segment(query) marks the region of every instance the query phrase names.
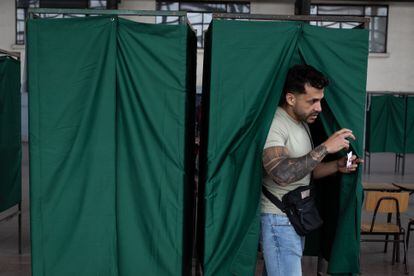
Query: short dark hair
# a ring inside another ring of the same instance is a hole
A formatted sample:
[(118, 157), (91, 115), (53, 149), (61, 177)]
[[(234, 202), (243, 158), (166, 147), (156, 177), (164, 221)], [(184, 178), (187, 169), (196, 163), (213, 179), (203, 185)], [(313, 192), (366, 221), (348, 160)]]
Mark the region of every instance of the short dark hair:
[(285, 101), (285, 97), (288, 92), (299, 93), (305, 93), (305, 85), (307, 84), (313, 87), (318, 89), (322, 89), (329, 84), (329, 80), (319, 71), (313, 67), (309, 65), (302, 64), (298, 64), (291, 67), (288, 72), (283, 90), (283, 97), (282, 102)]

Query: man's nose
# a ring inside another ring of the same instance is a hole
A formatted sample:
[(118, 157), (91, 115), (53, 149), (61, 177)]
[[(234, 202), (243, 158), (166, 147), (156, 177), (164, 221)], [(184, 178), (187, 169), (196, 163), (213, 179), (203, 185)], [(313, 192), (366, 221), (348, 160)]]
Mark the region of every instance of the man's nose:
[(315, 111), (317, 112), (321, 112), (322, 110), (321, 103), (319, 102), (315, 104)]

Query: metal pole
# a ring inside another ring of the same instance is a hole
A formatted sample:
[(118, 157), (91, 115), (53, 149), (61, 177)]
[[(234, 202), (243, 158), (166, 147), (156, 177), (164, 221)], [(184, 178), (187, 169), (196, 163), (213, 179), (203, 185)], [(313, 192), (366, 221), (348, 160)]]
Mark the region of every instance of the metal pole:
[[(372, 95), (368, 93), (367, 94), (367, 99), (368, 103), (367, 108), (368, 114), (366, 115), (367, 117), (370, 121), (371, 123), (371, 115), (369, 111), (370, 111), (372, 100)], [(368, 169), (368, 174), (370, 174), (371, 166), (371, 152), (367, 152), (366, 155), (367, 153)], [(366, 132), (364, 132), (364, 137), (366, 136), (365, 134)], [(369, 144), (369, 139), (368, 142)], [(366, 129), (364, 130), (366, 131)]]
[(309, 15), (310, 13), (310, 4), (311, 6), (310, 0), (296, 0), (295, 3), (295, 14), (298, 15)]
[(132, 10), (111, 10), (89, 9), (57, 9), (35, 8), (29, 8), (28, 12), (29, 15), (34, 14), (73, 14), (96, 15), (106, 15), (129, 16), (167, 16), (186, 17), (187, 12), (183, 11), (154, 11)]
[(396, 96), (405, 95), (414, 95), (414, 92), (410, 91), (411, 92), (405, 91), (395, 91), (391, 92), (381, 91), (368, 91), (367, 93), (371, 95), (398, 95)]
[[(366, 148), (366, 133), (367, 121), (368, 105), (368, 93), (366, 93), (365, 98), (364, 118), (363, 142), (363, 150), (362, 155), (363, 153), (363, 159), (366, 160), (366, 156), (365, 152)], [(366, 170), (366, 166), (364, 166), (364, 171)]]
[(20, 59), (20, 53), (18, 52), (13, 52), (1, 49), (0, 50), (0, 54), (2, 54), (17, 58), (18, 59)]
[(408, 96), (406, 95), (404, 95), (404, 102), (405, 106), (404, 111), (404, 131), (403, 144), (402, 163), (402, 176), (404, 176), (405, 172), (405, 166), (406, 154), (407, 136), (407, 129), (408, 111)]
[(325, 21), (348, 22), (357, 22), (367, 24), (369, 24), (370, 19), (366, 17), (346, 16), (327, 16), (305, 15), (278, 15), (256, 14), (247, 14), (225, 13), (213, 13), (213, 19), (239, 19), (258, 20), (262, 20), (285, 21)]
[(21, 256), (22, 252), (22, 213), (21, 202), (19, 202), (18, 207), (18, 252)]

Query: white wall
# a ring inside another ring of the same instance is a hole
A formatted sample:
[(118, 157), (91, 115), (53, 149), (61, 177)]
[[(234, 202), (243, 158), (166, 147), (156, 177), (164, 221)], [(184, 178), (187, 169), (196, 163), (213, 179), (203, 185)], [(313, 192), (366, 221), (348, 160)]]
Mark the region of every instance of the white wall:
[(119, 2), (118, 9), (122, 9), (141, 10), (155, 10), (156, 5), (156, 1), (154, 0), (122, 0), (120, 4)]
[(0, 48), (8, 51), (12, 50), (12, 46), (15, 42), (15, 0), (1, 0), (0, 3)]
[[(120, 4), (118, 5), (118, 9), (127, 10), (150, 10), (154, 11), (156, 8), (156, 4), (155, 0), (122, 0)], [(155, 17), (150, 17), (135, 16), (131, 17), (124, 17), (128, 19), (139, 22), (150, 23), (155, 23)]]
[(388, 36), (387, 43), (387, 54), (383, 55), (370, 55), (368, 66), (368, 74), (367, 91), (393, 91), (414, 92), (414, 3), (391, 3), (389, 7)]
[(251, 1), (251, 13), (254, 14), (266, 14), (287, 15), (293, 15), (294, 13), (294, 6), (295, 0), (281, 0), (277, 1), (271, 0), (259, 0), (257, 1)]

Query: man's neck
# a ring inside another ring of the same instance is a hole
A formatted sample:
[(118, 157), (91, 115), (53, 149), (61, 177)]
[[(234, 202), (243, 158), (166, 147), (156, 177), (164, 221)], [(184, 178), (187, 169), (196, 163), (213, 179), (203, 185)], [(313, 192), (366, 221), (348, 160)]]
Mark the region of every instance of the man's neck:
[(293, 110), (290, 106), (285, 103), (281, 106), (284, 111), (295, 121), (298, 123), (302, 122), (298, 119), (293, 111)]

